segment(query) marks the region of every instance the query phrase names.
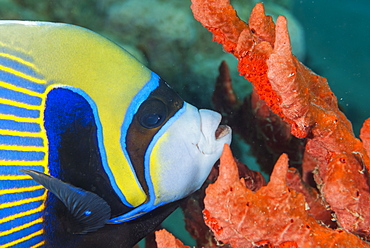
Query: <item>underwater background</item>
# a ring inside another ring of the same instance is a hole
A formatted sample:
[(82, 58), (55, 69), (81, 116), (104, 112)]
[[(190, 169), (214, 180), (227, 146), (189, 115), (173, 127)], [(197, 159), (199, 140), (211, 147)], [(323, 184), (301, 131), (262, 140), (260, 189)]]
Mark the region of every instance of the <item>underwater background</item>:
[[(211, 41), (211, 34), (207, 31), (193, 18), (190, 8), (190, 1), (180, 0), (110, 0), (58, 1), (42, 0), (36, 1), (28, 0), (0, 0), (0, 17), (4, 20), (32, 20), (62, 22), (83, 26), (107, 37), (124, 47), (152, 70), (162, 76), (184, 99), (200, 108), (212, 108), (211, 98), (220, 63), (223, 59), (228, 62), (236, 92), (241, 100), (251, 92), (251, 86), (236, 70), (237, 61), (233, 56), (222, 51), (222, 46)], [(364, 120), (370, 116), (370, 69), (370, 48), (367, 44), (370, 37), (370, 2), (366, 0), (346, 0), (328, 1), (296, 0), (292, 1), (286, 0), (276, 1), (264, 1), (266, 13), (273, 16), (285, 15), (288, 19), (294, 54), (306, 65), (319, 75), (326, 77), (343, 110), (354, 126), (354, 130), (357, 136)], [(181, 224), (181, 211), (177, 210), (163, 225), (187, 245), (195, 245)], [(256, 170), (254, 159), (248, 152), (246, 145), (236, 139), (234, 143), (235, 156)], [(256, 1), (235, 0), (231, 2), (245, 21)]]
[[(110, 0), (58, 1), (42, 0), (38, 1), (26, 0), (0, 0), (0, 19), (49, 21), (70, 23), (88, 28), (109, 38), (127, 49), (151, 69), (159, 74), (188, 101), (200, 107), (211, 107), (210, 100), (219, 62), (226, 59), (231, 69), (234, 85), (238, 95), (241, 99), (251, 90), (251, 86), (235, 70), (236, 61), (232, 55), (223, 52), (220, 45), (210, 41), (211, 36), (193, 17), (189, 7), (191, 1), (177, 0)], [(363, 0), (316, 1), (308, 0), (269, 0), (264, 2), (267, 13), (275, 18), (279, 15), (285, 15), (288, 19), (294, 54), (316, 73), (327, 78), (343, 109), (353, 124), (357, 135), (362, 122), (369, 116), (370, 110), (366, 103), (370, 92), (368, 62), (370, 47), (365, 45), (368, 39), (370, 26), (369, 19), (370, 2)], [(240, 17), (245, 20), (249, 15), (251, 9), (257, 1), (245, 0), (230, 1), (237, 10)]]

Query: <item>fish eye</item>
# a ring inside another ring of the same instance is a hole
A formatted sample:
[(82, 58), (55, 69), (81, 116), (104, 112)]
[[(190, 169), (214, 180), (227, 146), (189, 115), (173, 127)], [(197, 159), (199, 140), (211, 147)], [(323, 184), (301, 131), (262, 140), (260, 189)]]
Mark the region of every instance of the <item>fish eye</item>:
[(149, 99), (142, 103), (137, 113), (138, 120), (140, 124), (144, 127), (149, 129), (158, 127), (159, 126), (163, 123), (166, 118), (167, 114), (167, 109), (165, 104), (161, 101), (157, 99)]

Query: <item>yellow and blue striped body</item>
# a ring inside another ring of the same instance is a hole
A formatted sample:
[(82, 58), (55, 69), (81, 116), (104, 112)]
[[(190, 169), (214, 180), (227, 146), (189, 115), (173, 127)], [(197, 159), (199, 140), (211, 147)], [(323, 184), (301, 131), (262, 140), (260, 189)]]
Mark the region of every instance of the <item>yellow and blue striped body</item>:
[(43, 112), (45, 100), (45, 92), (48, 82), (38, 73), (31, 57), (24, 53), (1, 44), (0, 53), (0, 124), (0, 156), (1, 160), (0, 173), (1, 182), (0, 187), (0, 210), (0, 240), (1, 245), (8, 247), (21, 243), (25, 247), (38, 247), (44, 244), (42, 221), (43, 223), (43, 212), (47, 193), (45, 188), (34, 181), (28, 176), (20, 172), (19, 168), (35, 169), (48, 174), (48, 142), (43, 124)]
[[(35, 22), (0, 22), (0, 247), (40, 247), (45, 245), (56, 221), (47, 215), (60, 207), (43, 187), (19, 169), (31, 169), (60, 179), (85, 190), (94, 192), (105, 200), (112, 209), (111, 218), (106, 224), (118, 224), (132, 220), (163, 205), (180, 199), (199, 188), (208, 174), (211, 166), (220, 155), (223, 143), (230, 143), (230, 132), (220, 140), (199, 138), (204, 131), (209, 129), (209, 136), (213, 136), (220, 120), (218, 115), (204, 111), (200, 114), (197, 109), (183, 101), (157, 76), (125, 51), (104, 38), (90, 31), (70, 25)], [(152, 127), (139, 125), (144, 117), (151, 121), (146, 112), (156, 104), (166, 113), (161, 122)], [(208, 118), (210, 125), (200, 130)], [(209, 148), (199, 152), (201, 146)], [(184, 165), (178, 160), (185, 160)]]

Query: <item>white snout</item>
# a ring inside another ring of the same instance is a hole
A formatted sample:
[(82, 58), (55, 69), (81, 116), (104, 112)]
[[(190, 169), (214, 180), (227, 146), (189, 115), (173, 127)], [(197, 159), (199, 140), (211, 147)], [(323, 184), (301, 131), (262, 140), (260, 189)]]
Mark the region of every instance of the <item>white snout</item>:
[(222, 126), (222, 134), (216, 139), (216, 130), (218, 130), (221, 119), (221, 115), (213, 111), (204, 109), (200, 110), (185, 102), (184, 111), (178, 116), (173, 117), (175, 121), (166, 123), (162, 128), (166, 128), (163, 134), (158, 138), (150, 156), (150, 174), (156, 198), (155, 204), (163, 204), (167, 202), (182, 198), (190, 194), (200, 188), (209, 174), (212, 167), (219, 158), (222, 152), (225, 143), (231, 144), (231, 129), (226, 126)]

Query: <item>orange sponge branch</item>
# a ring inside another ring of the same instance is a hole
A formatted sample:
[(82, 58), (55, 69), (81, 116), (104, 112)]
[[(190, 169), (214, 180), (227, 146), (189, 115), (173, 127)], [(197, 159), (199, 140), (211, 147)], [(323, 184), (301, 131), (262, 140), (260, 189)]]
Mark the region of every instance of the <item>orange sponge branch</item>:
[[(233, 54), (238, 60), (238, 71), (253, 84), (255, 90), (274, 113), (282, 117), (290, 126), (291, 134), (299, 138), (305, 138), (307, 142), (305, 148), (304, 159), (302, 167), (303, 178), (312, 173), (323, 200), (335, 214), (338, 225), (351, 232), (370, 240), (370, 213), (368, 209), (370, 202), (370, 190), (369, 181), (370, 159), (361, 141), (354, 136), (351, 123), (339, 109), (337, 99), (331, 90), (326, 79), (316, 74), (305, 66), (292, 54), (290, 40), (285, 17), (280, 16), (275, 25), (270, 17), (265, 15), (263, 4), (258, 2), (253, 10), (248, 25), (240, 20), (228, 0), (192, 0), (192, 8), (195, 18), (213, 33), (215, 41), (220, 42), (225, 50)], [(363, 128), (362, 137), (368, 146), (369, 128)]]

